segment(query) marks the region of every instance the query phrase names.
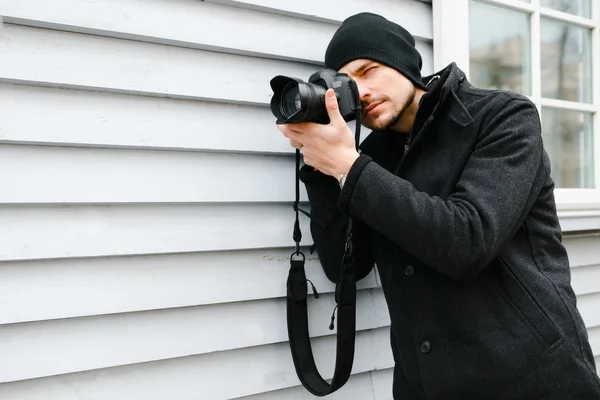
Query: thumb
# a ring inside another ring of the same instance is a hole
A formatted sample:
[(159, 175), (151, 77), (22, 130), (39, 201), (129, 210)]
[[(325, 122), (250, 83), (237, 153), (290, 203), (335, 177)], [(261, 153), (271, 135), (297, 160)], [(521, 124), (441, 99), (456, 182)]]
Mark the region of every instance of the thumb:
[(345, 124), (345, 120), (343, 118), (340, 113), (336, 95), (333, 89), (327, 89), (325, 97), (325, 102), (328, 115), (331, 123), (336, 124)]

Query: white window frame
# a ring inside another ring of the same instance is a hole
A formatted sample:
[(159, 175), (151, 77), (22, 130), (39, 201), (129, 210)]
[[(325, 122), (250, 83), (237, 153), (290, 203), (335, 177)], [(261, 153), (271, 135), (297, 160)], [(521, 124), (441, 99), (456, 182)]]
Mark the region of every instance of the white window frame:
[[(541, 112), (541, 107), (555, 107), (572, 110), (593, 112), (594, 173), (595, 189), (577, 189), (555, 188), (555, 197), (563, 230), (581, 230), (600, 229), (600, 0), (591, 0), (592, 13), (590, 19), (546, 8), (540, 6), (540, 0), (530, 0), (529, 3), (517, 0), (476, 0), (480, 2), (526, 12), (531, 15), (531, 36), (532, 76), (531, 99)], [(541, 70), (540, 17), (546, 17), (591, 29), (593, 100), (593, 104), (584, 104), (567, 101), (542, 98), (539, 75)], [(469, 76), (469, 0), (432, 0), (433, 22), (434, 70), (439, 71), (453, 61)]]

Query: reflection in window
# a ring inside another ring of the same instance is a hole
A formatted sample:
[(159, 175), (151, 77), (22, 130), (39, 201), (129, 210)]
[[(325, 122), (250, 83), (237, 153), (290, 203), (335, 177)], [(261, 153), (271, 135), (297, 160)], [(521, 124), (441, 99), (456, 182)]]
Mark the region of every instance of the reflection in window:
[(591, 31), (564, 23), (548, 19), (542, 19), (541, 24), (542, 96), (556, 99), (580, 102), (591, 102), (592, 83), (591, 58)]
[(547, 7), (555, 10), (577, 15), (589, 18), (591, 15), (591, 0), (541, 0), (540, 5), (543, 7)]
[(592, 131), (592, 118), (591, 114), (575, 111), (544, 108), (542, 112), (542, 118), (544, 146), (550, 157), (552, 170), (551, 174), (557, 188), (594, 188), (594, 166), (593, 157), (594, 147)]
[(508, 90), (519, 93), (529, 95), (531, 90), (529, 18), (526, 14), (498, 7), (471, 1), (469, 10), (470, 30), (470, 79), (474, 85), (484, 88)]

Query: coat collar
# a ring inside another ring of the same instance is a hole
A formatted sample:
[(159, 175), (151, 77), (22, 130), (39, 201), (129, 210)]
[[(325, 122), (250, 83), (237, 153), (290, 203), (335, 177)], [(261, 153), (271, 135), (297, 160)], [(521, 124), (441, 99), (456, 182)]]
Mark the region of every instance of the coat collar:
[[(422, 97), (417, 114), (417, 118), (421, 114), (427, 119), (430, 117), (435, 118), (437, 113), (446, 108), (446, 114), (450, 119), (461, 127), (465, 127), (473, 123), (474, 121), (467, 108), (457, 95), (458, 91), (462, 85), (468, 82), (463, 71), (453, 62), (440, 71), (431, 75), (422, 78), (423, 82), (427, 85), (428, 90)], [(398, 132), (388, 129), (379, 132), (390, 134), (394, 137), (398, 137)], [(418, 132), (414, 132), (414, 136), (410, 134), (412, 141), (416, 138)], [(448, 107), (443, 107), (448, 100)], [(367, 142), (368, 136), (365, 140)]]
[(422, 99), (421, 106), (435, 110), (432, 116), (435, 117), (438, 112), (443, 109), (443, 105), (448, 101), (449, 103), (446, 109), (447, 116), (453, 121), (464, 128), (474, 122), (472, 117), (467, 108), (457, 95), (459, 89), (467, 80), (463, 71), (453, 62), (439, 72), (423, 78), (423, 81), (426, 82), (429, 89)]

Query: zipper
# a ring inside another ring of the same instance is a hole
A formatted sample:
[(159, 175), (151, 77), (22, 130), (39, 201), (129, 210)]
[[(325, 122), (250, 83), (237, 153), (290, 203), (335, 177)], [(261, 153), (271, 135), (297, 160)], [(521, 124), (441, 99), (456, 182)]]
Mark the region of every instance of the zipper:
[[(413, 148), (415, 143), (418, 141), (422, 134), (434, 119), (439, 107), (446, 101), (448, 95), (447, 91), (442, 88), (441, 91), (440, 99), (436, 105), (428, 118), (425, 123), (422, 127), (418, 132), (413, 143), (411, 140), (413, 137), (412, 133), (409, 137), (408, 142), (404, 147), (404, 153), (395, 171), (395, 175), (399, 175), (401, 168), (409, 150)], [(437, 75), (431, 78), (427, 84), (427, 86), (441, 78)], [(459, 87), (461, 87), (466, 77), (462, 76), (459, 80)]]
[(437, 108), (437, 104), (435, 109), (434, 109), (432, 113), (428, 118), (425, 123), (419, 131), (416, 138), (415, 137), (415, 141), (411, 143), (410, 137), (411, 138), (412, 138), (412, 134), (409, 138), (409, 139), (408, 143), (404, 145), (404, 153), (397, 168), (396, 169), (396, 175), (398, 175), (405, 159), (410, 149), (414, 147), (414, 143), (416, 143), (423, 132), (430, 124), (433, 121), (435, 112)]
[[(408, 152), (411, 147), (413, 135), (414, 134), (410, 134), (408, 138), (407, 142), (404, 146), (404, 153), (396, 170), (396, 174), (398, 174), (405, 158), (406, 158)], [(417, 134), (417, 137), (422, 135), (421, 134), (428, 126), (434, 118), (435, 113), (437, 110), (441, 102), (438, 102), (434, 108), (431, 114)], [(428, 86), (439, 79), (440, 79), (440, 75), (435, 75), (427, 82), (426, 86)]]

